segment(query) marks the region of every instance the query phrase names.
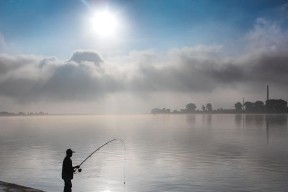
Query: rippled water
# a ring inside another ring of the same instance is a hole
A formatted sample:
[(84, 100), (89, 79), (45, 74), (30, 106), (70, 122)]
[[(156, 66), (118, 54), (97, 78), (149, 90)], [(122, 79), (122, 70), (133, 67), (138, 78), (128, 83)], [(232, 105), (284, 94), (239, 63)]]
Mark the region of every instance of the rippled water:
[[(115, 142), (106, 146), (83, 164), (83, 173), (75, 174), (73, 182), (73, 191), (82, 192), (112, 192), (116, 191), (139, 192), (160, 191), (235, 192), (246, 191), (269, 192), (274, 191), (283, 192), (288, 190), (288, 150), (287, 115), (203, 115), (166, 115), (80, 116), (1, 117), (0, 118), (0, 180), (37, 188), (50, 192), (63, 191), (63, 182), (61, 178), (61, 168), (66, 149), (71, 148), (77, 152), (72, 156), (73, 164), (78, 164), (94, 150), (109, 140), (115, 138), (122, 138), (126, 144), (126, 155), (124, 155), (124, 148), (121, 142)], [(126, 167), (126, 185), (123, 184), (124, 176), (124, 162)]]

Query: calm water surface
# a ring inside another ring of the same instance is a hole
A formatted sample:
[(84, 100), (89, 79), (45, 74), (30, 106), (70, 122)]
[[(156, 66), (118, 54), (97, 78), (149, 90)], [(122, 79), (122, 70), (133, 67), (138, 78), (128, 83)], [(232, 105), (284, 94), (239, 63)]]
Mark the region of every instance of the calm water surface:
[[(98, 152), (84, 164), (82, 173), (76, 174), (73, 181), (73, 192), (113, 192), (124, 191), (124, 187), (127, 192), (154, 192), (159, 191), (188, 192), (269, 192), (273, 191), (286, 192), (288, 188), (288, 147), (287, 115), (203, 115), (172, 115), (94, 116), (55, 116), (23, 117), (0, 117), (0, 180), (32, 187), (51, 192), (63, 191), (63, 182), (61, 178), (61, 168), (66, 149), (71, 148), (77, 152), (72, 156), (73, 164), (78, 164), (94, 150), (109, 140), (115, 138), (120, 138), (125, 141), (127, 150), (125, 156), (123, 145), (119, 142), (111, 143)], [(124, 161), (126, 165), (126, 186), (123, 185)]]

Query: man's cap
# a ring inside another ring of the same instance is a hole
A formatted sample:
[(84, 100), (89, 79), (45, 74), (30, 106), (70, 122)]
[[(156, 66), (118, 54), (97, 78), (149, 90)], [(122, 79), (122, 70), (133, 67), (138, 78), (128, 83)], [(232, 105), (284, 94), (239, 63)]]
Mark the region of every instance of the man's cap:
[(75, 151), (71, 151), (73, 150), (69, 148), (69, 149), (66, 150), (66, 153), (75, 153)]

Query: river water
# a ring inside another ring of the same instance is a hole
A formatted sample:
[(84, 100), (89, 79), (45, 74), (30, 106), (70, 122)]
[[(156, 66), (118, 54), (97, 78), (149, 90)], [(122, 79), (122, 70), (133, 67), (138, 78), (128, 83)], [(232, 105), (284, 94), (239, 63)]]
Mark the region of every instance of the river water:
[[(120, 115), (70, 116), (0, 117), (0, 180), (19, 184), (51, 192), (63, 191), (63, 182), (61, 178), (61, 168), (66, 149), (71, 148), (76, 151), (72, 158), (74, 165), (78, 164), (99, 146), (112, 139), (117, 138), (123, 139), (126, 144), (126, 152), (122, 143), (117, 141), (104, 147), (84, 163), (82, 167), (82, 172), (74, 175), (73, 184), (73, 192), (117, 192), (121, 191), (134, 192), (154, 192), (158, 191), (177, 192), (267, 192), (275, 191), (286, 192), (288, 188), (288, 148), (287, 115), (223, 115), (193, 114), (191, 115)], [(126, 184), (124, 184), (124, 172)]]

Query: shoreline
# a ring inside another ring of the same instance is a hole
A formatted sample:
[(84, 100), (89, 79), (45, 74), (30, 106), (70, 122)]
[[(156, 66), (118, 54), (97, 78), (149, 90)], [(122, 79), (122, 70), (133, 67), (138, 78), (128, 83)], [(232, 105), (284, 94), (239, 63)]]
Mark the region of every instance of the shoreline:
[(288, 115), (288, 112), (276, 113), (268, 113), (260, 112), (262, 113), (252, 112), (243, 113), (231, 112), (201, 112), (185, 113), (177, 112), (179, 113), (171, 112), (169, 113), (144, 113), (126, 114), (56, 114), (38, 115), (21, 115), (17, 114), (9, 115), (1, 115), (0, 113), (0, 117), (35, 117), (60, 116), (93, 116), (118, 115), (124, 116), (125, 115), (178, 115), (203, 114), (209, 115), (218, 114), (226, 114), (245, 115)]
[(1, 181), (0, 182), (0, 192), (46, 192), (41, 190), (40, 190), (28, 187), (15, 184), (5, 182)]

